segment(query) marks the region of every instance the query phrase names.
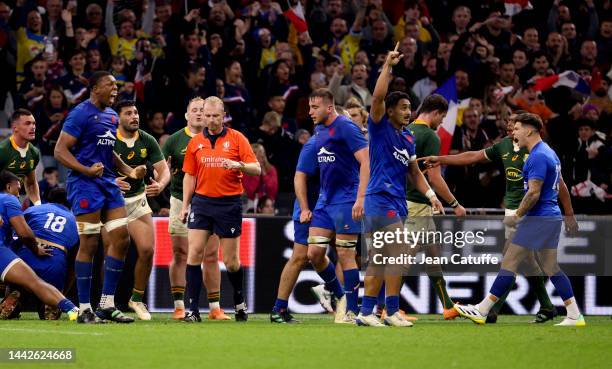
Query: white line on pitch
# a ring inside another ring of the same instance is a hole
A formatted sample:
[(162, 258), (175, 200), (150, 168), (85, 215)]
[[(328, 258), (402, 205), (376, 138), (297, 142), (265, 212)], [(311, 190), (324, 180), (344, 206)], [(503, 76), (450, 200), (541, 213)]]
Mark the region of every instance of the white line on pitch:
[(101, 336), (105, 335), (104, 333), (92, 332), (80, 332), (74, 331), (52, 330), (30, 329), (28, 328), (0, 328), (0, 331), (26, 332), (31, 333), (50, 333), (59, 334), (78, 335), (82, 335)]

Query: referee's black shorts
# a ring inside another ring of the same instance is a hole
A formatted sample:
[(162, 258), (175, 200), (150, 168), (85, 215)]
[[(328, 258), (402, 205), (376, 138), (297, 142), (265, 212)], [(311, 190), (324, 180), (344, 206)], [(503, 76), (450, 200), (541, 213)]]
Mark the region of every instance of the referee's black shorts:
[(208, 230), (222, 238), (234, 238), (241, 235), (242, 215), (242, 204), (240, 195), (234, 196), (229, 196), (216, 198), (195, 194), (192, 199), (190, 212), (187, 224), (189, 229)]

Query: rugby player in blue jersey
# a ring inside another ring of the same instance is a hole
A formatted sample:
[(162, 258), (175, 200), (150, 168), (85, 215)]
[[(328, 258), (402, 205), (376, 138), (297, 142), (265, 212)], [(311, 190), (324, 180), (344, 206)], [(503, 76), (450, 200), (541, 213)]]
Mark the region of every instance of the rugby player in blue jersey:
[[(146, 173), (146, 165), (130, 168), (112, 151), (116, 141), (119, 118), (116, 112), (110, 108), (115, 102), (117, 94), (117, 86), (115, 78), (108, 72), (101, 71), (93, 73), (89, 84), (91, 91), (89, 99), (79, 104), (68, 114), (55, 148), (55, 158), (70, 170), (66, 183), (68, 196), (72, 211), (76, 217), (80, 239), (80, 245), (75, 264), (75, 270), (80, 309), (79, 323), (97, 323), (96, 317), (121, 323), (132, 323), (134, 319), (125, 315), (114, 306), (114, 295), (124, 265), (124, 261), (130, 242), (127, 227), (127, 217), (121, 190), (115, 182), (115, 169), (131, 178), (143, 178)], [(90, 289), (92, 273), (92, 261), (99, 244), (99, 237), (102, 225), (108, 233), (108, 238), (104, 240), (108, 245), (104, 261), (104, 278), (100, 303), (94, 314), (90, 301)]]
[[(39, 277), (59, 290), (64, 291), (68, 274), (72, 267), (79, 243), (79, 237), (75, 218), (68, 208), (65, 189), (57, 187), (51, 190), (47, 195), (45, 204), (28, 208), (24, 213), (24, 217), (28, 225), (32, 230), (39, 244), (49, 249), (51, 255), (39, 256), (18, 240), (10, 246), (13, 250)], [(59, 318), (61, 312), (56, 307), (44, 306), (39, 313), (40, 319), (55, 320)]]
[[(501, 268), (487, 296), (477, 305), (454, 305), (460, 315), (478, 324), (485, 324), (487, 315), (499, 298), (512, 286), (518, 267), (532, 252), (536, 253), (541, 268), (549, 277), (564, 302), (567, 312), (566, 318), (556, 326), (585, 326), (586, 322), (577, 305), (570, 281), (558, 265), (557, 250), (562, 224), (562, 217), (558, 202), (560, 187), (566, 187), (561, 174), (561, 164), (555, 152), (541, 139), (540, 132), (543, 127), (542, 120), (535, 114), (525, 113), (516, 115), (513, 137), (520, 148), (525, 148), (530, 152), (523, 168), (525, 194), (514, 216), (504, 218), (504, 223), (509, 226), (518, 226), (512, 241), (503, 257)], [(566, 231), (570, 231), (571, 224), (566, 224)]]
[(319, 192), (319, 172), (315, 147), (315, 139), (311, 138), (303, 146), (299, 156), (294, 179), (294, 185), (296, 196), (292, 218), (294, 227), (294, 242), (292, 255), (285, 265), (281, 274), (277, 296), (270, 318), (272, 323), (293, 323), (297, 322), (288, 311), (288, 300), (301, 270), (307, 261), (308, 239), (309, 230), (312, 213), (317, 201)]
[[(32, 230), (26, 222), (18, 198), (21, 185), (18, 177), (9, 171), (1, 171), (0, 177), (0, 281), (26, 288), (34, 293), (43, 303), (55, 307), (68, 314), (69, 320), (77, 320), (78, 310), (72, 302), (64, 297), (58, 289), (39, 278), (29, 266), (7, 246), (13, 241), (13, 231), (21, 243), (27, 247), (32, 253), (40, 257), (48, 257), (54, 253), (49, 247), (39, 244)], [(11, 293), (3, 303), (0, 313), (0, 318), (5, 319), (10, 317), (16, 304), (14, 300), (18, 295)]]
[[(319, 198), (313, 212), (308, 240), (308, 258), (319, 275), (326, 284), (326, 289), (332, 292), (337, 299), (335, 323), (354, 324), (358, 309), (358, 294), (360, 283), (359, 271), (355, 260), (357, 239), (361, 229), (361, 219), (364, 213), (365, 192), (369, 176), (369, 162), (367, 141), (357, 126), (351, 122), (349, 118), (339, 115), (335, 109), (334, 98), (329, 90), (324, 88), (313, 91), (309, 98), (309, 114), (316, 125), (314, 139), (321, 184)], [(344, 279), (344, 289), (336, 278), (335, 266), (325, 254), (334, 234), (339, 263), (342, 267)]]
[[(368, 122), (370, 166), (370, 176), (365, 199), (365, 234), (380, 231), (388, 231), (393, 232), (397, 229), (401, 229), (408, 214), (405, 192), (408, 176), (416, 189), (427, 197), (435, 210), (443, 212), (443, 207), (417, 165), (414, 137), (406, 127), (410, 123), (411, 109), (408, 95), (402, 92), (393, 92), (387, 95), (388, 87), (392, 79), (392, 67), (398, 63), (403, 56), (396, 49), (388, 53), (375, 87)], [(360, 313), (356, 320), (358, 325), (375, 326), (384, 326), (372, 312), (384, 279), (385, 285), (387, 314), (383, 323), (393, 326), (408, 327), (412, 325), (399, 310), (399, 295), (402, 278), (401, 273), (392, 273), (388, 268), (381, 268), (382, 273), (373, 272), (374, 268), (370, 268), (365, 278), (365, 290)], [(393, 242), (384, 246), (388, 248), (397, 248), (401, 246)]]

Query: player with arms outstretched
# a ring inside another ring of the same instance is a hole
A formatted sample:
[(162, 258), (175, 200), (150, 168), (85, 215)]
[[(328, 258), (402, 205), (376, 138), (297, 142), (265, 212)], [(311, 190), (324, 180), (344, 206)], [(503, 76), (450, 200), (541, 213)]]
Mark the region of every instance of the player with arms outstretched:
[[(81, 103), (70, 112), (64, 124), (55, 149), (55, 158), (70, 170), (67, 180), (67, 190), (72, 212), (76, 216), (80, 240), (80, 245), (75, 264), (75, 271), (81, 312), (78, 323), (97, 323), (96, 318), (123, 323), (129, 323), (135, 321), (115, 308), (114, 295), (123, 267), (130, 240), (127, 228), (127, 215), (121, 190), (115, 182), (115, 169), (132, 178), (143, 178), (146, 173), (146, 166), (132, 168), (125, 164), (113, 151), (116, 140), (118, 117), (115, 111), (110, 108), (114, 103), (118, 92), (115, 78), (108, 72), (100, 71), (94, 73), (90, 79), (91, 94), (89, 99)], [(92, 273), (92, 261), (98, 246), (102, 223), (107, 233), (108, 251), (104, 259), (104, 280), (99, 308), (93, 313), (90, 300), (90, 292)]]
[(501, 268), (487, 296), (477, 306), (454, 304), (460, 315), (478, 324), (485, 324), (488, 313), (501, 296), (512, 286), (518, 266), (527, 258), (529, 254), (535, 252), (543, 270), (549, 277), (564, 302), (568, 316), (556, 326), (585, 326), (586, 322), (580, 312), (574, 296), (570, 281), (560, 268), (557, 261), (557, 249), (561, 230), (562, 218), (558, 203), (560, 186), (565, 186), (561, 173), (560, 161), (555, 153), (541, 138), (540, 134), (543, 124), (539, 116), (529, 113), (517, 114), (512, 136), (520, 148), (525, 148), (530, 152), (523, 168), (525, 194), (514, 216), (506, 217), (504, 221), (508, 226), (518, 226), (513, 238), (503, 258)]

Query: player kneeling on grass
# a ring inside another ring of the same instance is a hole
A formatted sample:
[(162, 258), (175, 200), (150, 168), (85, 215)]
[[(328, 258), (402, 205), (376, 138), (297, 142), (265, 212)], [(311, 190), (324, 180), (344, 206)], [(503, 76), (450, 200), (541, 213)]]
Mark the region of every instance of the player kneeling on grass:
[[(7, 171), (1, 171), (0, 177), (0, 282), (21, 286), (32, 292), (45, 304), (53, 307), (57, 307), (63, 312), (67, 313), (70, 320), (77, 320), (79, 310), (71, 301), (64, 297), (60, 291), (37, 276), (35, 272), (5, 244), (5, 240), (9, 239), (14, 231), (21, 243), (27, 247), (36, 255), (42, 257), (50, 257), (53, 253), (48, 246), (44, 246), (38, 243), (34, 233), (26, 222), (18, 200), (20, 188), (20, 182), (18, 177)], [(14, 301), (8, 299), (3, 302), (0, 318), (6, 319), (10, 317), (15, 306)]]
[(121, 173), (117, 173), (117, 183), (124, 194), (127, 216), (128, 232), (136, 247), (138, 254), (134, 272), (134, 287), (128, 306), (134, 311), (140, 320), (151, 320), (151, 315), (142, 301), (152, 268), (155, 245), (155, 240), (152, 211), (148, 204), (147, 197), (154, 197), (159, 195), (170, 181), (170, 175), (168, 167), (158, 143), (152, 136), (139, 128), (139, 115), (134, 101), (121, 101), (114, 107), (119, 116), (119, 126), (117, 132), (117, 140), (114, 146), (114, 152), (123, 158), (124, 162), (132, 168), (149, 164), (153, 166), (155, 176), (150, 178), (150, 184), (145, 184), (145, 179), (135, 179), (127, 178)]
[(516, 232), (503, 258), (501, 268), (491, 288), (488, 296), (476, 306), (454, 304), (460, 315), (473, 321), (478, 324), (485, 324), (487, 315), (499, 298), (512, 286), (518, 266), (535, 250), (542, 269), (549, 277), (564, 302), (568, 316), (556, 326), (585, 326), (586, 324), (576, 302), (570, 281), (560, 268), (557, 261), (557, 251), (562, 223), (562, 218), (558, 202), (560, 187), (566, 186), (561, 175), (560, 161), (554, 151), (541, 139), (540, 132), (544, 125), (537, 115), (525, 113), (517, 115), (513, 133), (514, 139), (518, 146), (530, 152), (523, 169), (523, 175), (526, 192), (514, 216), (504, 218), (504, 223), (510, 226), (517, 225)]
[(189, 294), (191, 312), (185, 316), (184, 322), (200, 322), (199, 300), (202, 284), (202, 274), (201, 265), (209, 251), (206, 247), (213, 247), (213, 252), (218, 253), (218, 244), (211, 245), (208, 241), (213, 233), (219, 236), (223, 260), (228, 272), (228, 276), (234, 291), (235, 321), (244, 321), (248, 319), (247, 308), (243, 295), (244, 270), (241, 266), (239, 256), (239, 238), (241, 234), (242, 218), (241, 194), (244, 192), (241, 179), (243, 175), (259, 175), (262, 170), (246, 137), (240, 132), (224, 126), (223, 121), (225, 115), (223, 101), (213, 96), (204, 100), (204, 115), (205, 127), (203, 131), (192, 138), (187, 147), (183, 165), (184, 176), (183, 185), (183, 201), (180, 218), (188, 223), (188, 230), (187, 290)]
[[(408, 214), (405, 198), (405, 191), (408, 175), (418, 191), (428, 197), (432, 207), (437, 210), (443, 212), (442, 205), (426, 181), (417, 164), (414, 137), (406, 128), (409, 123), (411, 114), (409, 98), (407, 94), (400, 92), (394, 92), (386, 96), (392, 75), (392, 67), (398, 63), (402, 57), (396, 47), (394, 51), (389, 52), (375, 87), (368, 123), (370, 162), (370, 175), (365, 198), (365, 232), (370, 235), (374, 232), (393, 232), (397, 229), (401, 229)], [(376, 267), (371, 259), (365, 279), (365, 290), (361, 310), (356, 319), (357, 325), (384, 327), (373, 312), (383, 281), (385, 282), (387, 315), (384, 320), (384, 324), (392, 326), (409, 327), (413, 325), (399, 310), (399, 295), (402, 279), (401, 268)], [(391, 242), (378, 252), (385, 254), (395, 254), (404, 247)]]

